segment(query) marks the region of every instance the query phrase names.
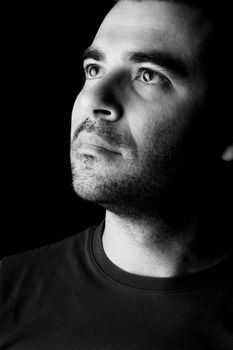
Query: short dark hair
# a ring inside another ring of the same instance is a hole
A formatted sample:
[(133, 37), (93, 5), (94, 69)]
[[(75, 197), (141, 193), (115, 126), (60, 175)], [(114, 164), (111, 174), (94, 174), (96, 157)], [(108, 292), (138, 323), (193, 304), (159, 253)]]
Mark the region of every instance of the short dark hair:
[[(170, 3), (187, 5), (188, 6), (202, 10), (205, 15), (208, 19), (214, 23), (217, 23), (222, 16), (221, 6), (219, 6), (219, 2), (218, 2), (214, 0), (113, 0), (113, 3), (117, 3), (125, 1), (134, 2), (155, 1), (162, 2), (166, 2)], [(230, 11), (225, 11), (227, 12), (224, 12), (224, 18), (229, 12)], [(224, 1), (224, 2), (225, 7), (228, 2), (229, 1)]]

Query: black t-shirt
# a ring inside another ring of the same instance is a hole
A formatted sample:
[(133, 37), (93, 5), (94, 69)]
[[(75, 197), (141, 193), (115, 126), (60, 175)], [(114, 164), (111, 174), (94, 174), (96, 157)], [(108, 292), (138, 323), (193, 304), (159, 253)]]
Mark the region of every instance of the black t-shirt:
[(84, 350), (132, 350), (167, 350), (216, 350), (233, 350), (233, 310), (232, 257), (210, 269), (184, 277), (172, 278), (156, 278), (139, 276), (125, 272), (113, 264), (105, 255), (102, 244), (104, 221), (99, 226), (90, 228), (83, 232), (51, 245), (5, 258), (1, 264), (0, 275), (0, 350), (11, 350)]

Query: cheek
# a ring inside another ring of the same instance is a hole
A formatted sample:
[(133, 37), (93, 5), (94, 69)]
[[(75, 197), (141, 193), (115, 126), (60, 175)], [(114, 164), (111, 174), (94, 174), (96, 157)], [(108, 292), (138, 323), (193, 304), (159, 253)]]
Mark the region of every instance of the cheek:
[(158, 108), (151, 110), (145, 108), (135, 115), (130, 122), (130, 128), (134, 139), (138, 147), (138, 150), (141, 155), (141, 158), (146, 158), (154, 156), (165, 159), (173, 153), (173, 151), (181, 141), (187, 125), (187, 120), (182, 116), (182, 112), (179, 108), (176, 113), (169, 110), (158, 107)]
[(166, 124), (166, 117), (162, 111), (162, 107), (156, 104), (156, 103), (152, 106), (147, 104), (143, 104), (133, 103), (125, 114), (127, 117), (127, 123), (131, 131), (132, 135), (136, 142), (139, 148), (143, 149), (148, 147), (157, 142), (154, 135), (155, 135), (162, 125)]
[(81, 123), (85, 116), (83, 114), (79, 100), (80, 100), (80, 93), (77, 97), (73, 106), (71, 120), (71, 134), (72, 136), (77, 127)]

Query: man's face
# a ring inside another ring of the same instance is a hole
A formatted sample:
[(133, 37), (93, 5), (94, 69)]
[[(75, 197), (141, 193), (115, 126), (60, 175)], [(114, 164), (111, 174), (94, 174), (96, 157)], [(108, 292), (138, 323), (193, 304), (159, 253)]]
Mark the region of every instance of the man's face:
[(156, 206), (156, 199), (174, 183), (185, 167), (182, 163), (190, 151), (190, 158), (195, 147), (195, 138), (190, 142), (192, 127), (200, 117), (200, 110), (205, 100), (207, 87), (202, 65), (199, 56), (207, 34), (207, 27), (197, 11), (181, 5), (164, 2), (148, 1), (136, 3), (125, 1), (116, 5), (105, 18), (91, 46), (84, 56), (84, 66), (86, 77), (85, 85), (79, 94), (74, 105), (72, 116), (71, 145), (71, 158), (74, 188), (82, 198), (96, 202), (114, 210), (116, 206), (136, 206), (144, 208), (152, 203)]

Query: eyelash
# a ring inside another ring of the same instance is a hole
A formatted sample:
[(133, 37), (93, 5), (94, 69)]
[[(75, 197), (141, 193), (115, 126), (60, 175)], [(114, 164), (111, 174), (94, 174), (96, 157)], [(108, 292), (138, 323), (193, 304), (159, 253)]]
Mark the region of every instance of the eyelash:
[[(140, 67), (142, 68), (139, 68), (136, 74), (136, 79), (137, 79), (147, 86), (150, 85), (157, 85), (157, 83), (154, 83), (146, 82), (140, 79), (137, 78), (140, 78), (142, 74), (142, 73), (147, 72), (157, 75), (161, 80), (164, 85), (168, 85), (169, 83), (169, 79), (163, 74), (153, 69), (145, 67)], [(88, 71), (92, 68), (96, 68), (98, 72), (100, 70), (100, 66), (96, 64), (90, 63), (92, 64), (86, 64), (88, 65), (84, 66), (85, 79), (88, 79), (88, 75)], [(95, 79), (95, 77), (91, 77), (90, 79)], [(97, 74), (98, 76), (98, 73)]]

